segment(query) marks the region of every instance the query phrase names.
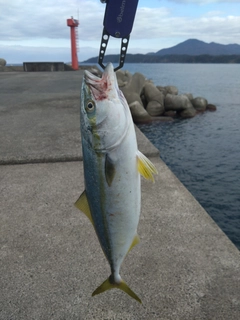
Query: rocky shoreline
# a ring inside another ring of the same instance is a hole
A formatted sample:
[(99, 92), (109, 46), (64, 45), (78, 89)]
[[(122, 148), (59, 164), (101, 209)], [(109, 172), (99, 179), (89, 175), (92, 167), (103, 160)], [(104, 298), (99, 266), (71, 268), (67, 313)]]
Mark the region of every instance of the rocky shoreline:
[(132, 75), (131, 72), (119, 70), (116, 73), (119, 87), (123, 93), (128, 103), (135, 123), (145, 123), (155, 121), (170, 121), (176, 118), (184, 119), (193, 117), (200, 112), (211, 111), (216, 111), (216, 106), (208, 103), (207, 99), (200, 97), (195, 97), (190, 93), (178, 94), (178, 88), (172, 85), (166, 86), (155, 86), (153, 82), (145, 77), (143, 74), (137, 72)]
[[(134, 123), (146, 123), (156, 121), (171, 121), (176, 118), (184, 119), (193, 117), (200, 112), (211, 111), (216, 111), (216, 106), (208, 103), (207, 99), (203, 97), (195, 97), (190, 93), (178, 94), (178, 88), (172, 85), (164, 86), (155, 85), (152, 81), (148, 79), (142, 74), (137, 72), (132, 74), (128, 71), (118, 70), (116, 73), (119, 87), (123, 93), (128, 103), (133, 119)], [(0, 71), (8, 72), (9, 71), (23, 71), (23, 66), (6, 66), (6, 59), (0, 59)], [(92, 66), (80, 66), (80, 69), (89, 69), (94, 73), (101, 77), (101, 73), (99, 69)], [(69, 66), (65, 65), (65, 71), (73, 70)]]

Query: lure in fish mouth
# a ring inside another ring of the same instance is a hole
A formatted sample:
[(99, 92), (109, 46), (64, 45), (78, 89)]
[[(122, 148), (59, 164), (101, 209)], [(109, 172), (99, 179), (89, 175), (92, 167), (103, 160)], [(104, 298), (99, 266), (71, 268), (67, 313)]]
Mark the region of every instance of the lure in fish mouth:
[(118, 87), (116, 76), (111, 63), (109, 63), (100, 78), (87, 71), (84, 74), (81, 96), (80, 119), (84, 173), (85, 189), (75, 204), (89, 219), (93, 225), (103, 251), (110, 265), (111, 275), (93, 292), (92, 296), (114, 288), (121, 289), (137, 301), (141, 303), (140, 299), (129, 287), (120, 276), (120, 267), (126, 255), (139, 241), (137, 230), (141, 207), (141, 186), (140, 175), (154, 182), (153, 174), (157, 173), (155, 166), (138, 150), (134, 126), (128, 105), (122, 93)]

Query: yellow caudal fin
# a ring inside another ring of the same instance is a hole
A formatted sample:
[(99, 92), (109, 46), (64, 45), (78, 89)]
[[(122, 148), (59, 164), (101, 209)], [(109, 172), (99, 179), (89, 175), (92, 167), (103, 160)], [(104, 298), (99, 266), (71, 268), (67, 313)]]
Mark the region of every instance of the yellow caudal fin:
[(140, 303), (142, 303), (140, 298), (129, 288), (125, 281), (121, 280), (120, 284), (112, 283), (111, 278), (111, 276), (101, 284), (92, 294), (92, 296), (102, 293), (105, 291), (117, 288), (123, 291)]
[(156, 168), (152, 162), (144, 155), (138, 150), (137, 155), (137, 160), (138, 170), (139, 172), (145, 179), (150, 180), (153, 182), (154, 182), (154, 178), (153, 174), (157, 174), (158, 173)]
[(85, 190), (80, 196), (76, 202), (75, 201), (75, 206), (80, 210), (88, 217), (92, 224), (94, 224), (93, 221), (90, 209), (87, 198)]

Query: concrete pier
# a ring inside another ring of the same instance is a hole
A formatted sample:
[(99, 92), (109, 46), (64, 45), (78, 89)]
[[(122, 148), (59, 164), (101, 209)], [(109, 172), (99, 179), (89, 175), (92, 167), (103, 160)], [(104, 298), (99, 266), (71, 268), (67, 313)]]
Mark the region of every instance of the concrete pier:
[(238, 250), (218, 227), (195, 199), (167, 167), (159, 157), (159, 152), (137, 128), (139, 149), (152, 159), (159, 172), (155, 184), (142, 180), (142, 212), (139, 227), (140, 243), (127, 256), (121, 268), (121, 275), (129, 285), (142, 299), (143, 305), (139, 304), (119, 290), (112, 290), (92, 298), (91, 294), (101, 282), (109, 276), (109, 267), (90, 222), (73, 204), (84, 189), (81, 143), (79, 128), (79, 108), (80, 90), (83, 72), (42, 72), (34, 73), (14, 72), (0, 72), (0, 276), (0, 320), (53, 319), (134, 319), (191, 320), (195, 319), (218, 320), (233, 320), (240, 319), (240, 255)]

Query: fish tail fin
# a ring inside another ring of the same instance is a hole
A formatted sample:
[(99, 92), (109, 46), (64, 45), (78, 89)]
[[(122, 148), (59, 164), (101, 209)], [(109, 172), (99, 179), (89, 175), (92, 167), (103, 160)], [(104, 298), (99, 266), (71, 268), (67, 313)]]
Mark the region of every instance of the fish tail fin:
[(123, 291), (140, 303), (142, 303), (140, 298), (131, 290), (124, 280), (121, 279), (120, 283), (113, 283), (112, 278), (111, 276), (103, 282), (92, 294), (92, 296), (94, 296), (103, 292), (109, 290), (116, 288), (117, 288)]
[(140, 303), (142, 303), (141, 299), (132, 291), (125, 281), (122, 280), (120, 284), (121, 285), (119, 285), (116, 287), (120, 289), (126, 293), (134, 299)]

